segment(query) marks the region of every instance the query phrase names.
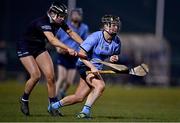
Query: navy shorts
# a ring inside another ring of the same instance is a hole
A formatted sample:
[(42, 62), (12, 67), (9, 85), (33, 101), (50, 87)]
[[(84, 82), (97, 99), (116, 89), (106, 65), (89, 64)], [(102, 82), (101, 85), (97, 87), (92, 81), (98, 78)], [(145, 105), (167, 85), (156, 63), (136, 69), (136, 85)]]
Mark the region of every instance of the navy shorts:
[(71, 56), (67, 54), (58, 54), (57, 57), (57, 64), (60, 65), (64, 66), (66, 69), (75, 69), (76, 67), (76, 63), (78, 58), (76, 57)]
[(20, 58), (28, 56), (33, 56), (35, 58), (42, 53), (46, 51), (47, 51), (44, 45), (35, 45), (35, 43), (32, 47), (32, 45), (27, 45), (27, 44), (22, 42), (18, 42), (17, 45), (17, 54), (18, 58)]
[(87, 77), (86, 72), (86, 71), (90, 71), (90, 69), (86, 66), (82, 65), (84, 66), (76, 66), (76, 68), (80, 75), (82, 79), (84, 79), (86, 82), (86, 75)]

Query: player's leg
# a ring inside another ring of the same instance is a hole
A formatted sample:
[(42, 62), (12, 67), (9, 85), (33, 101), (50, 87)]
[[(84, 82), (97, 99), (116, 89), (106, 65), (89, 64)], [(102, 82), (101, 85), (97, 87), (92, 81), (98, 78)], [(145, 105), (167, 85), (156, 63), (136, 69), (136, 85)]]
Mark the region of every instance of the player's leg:
[(26, 83), (24, 93), (22, 96), (21, 101), (21, 110), (25, 115), (29, 115), (29, 109), (28, 104), (29, 96), (34, 87), (40, 78), (41, 74), (37, 64), (34, 58), (32, 57), (34, 56), (28, 56), (20, 58), (20, 60), (23, 65), (30, 75), (30, 77)]
[(60, 92), (61, 90), (61, 93), (65, 95), (65, 94), (70, 86), (71, 84), (72, 86), (76, 73), (76, 69), (69, 69), (68, 71), (67, 69), (67, 74), (66, 79), (62, 86)]
[(63, 106), (74, 104), (80, 102), (82, 102), (89, 93), (91, 88), (89, 87), (85, 81), (81, 78), (78, 86), (74, 94), (66, 97), (61, 100)]
[(60, 65), (58, 65), (58, 75), (57, 73), (58, 78), (56, 82), (56, 94), (59, 98), (63, 98), (62, 97), (64, 93), (64, 90), (62, 89), (65, 82), (65, 80), (67, 77), (67, 70), (64, 66)]
[(79, 118), (86, 118), (90, 116), (90, 113), (92, 105), (94, 104), (96, 100), (100, 97), (103, 92), (105, 88), (105, 84), (101, 76), (100, 75), (96, 76), (92, 75), (94, 74), (89, 74), (86, 78), (87, 82), (93, 87), (91, 90), (91, 91), (88, 96), (84, 106), (82, 110), (77, 116)]
[(36, 57), (36, 62), (37, 60), (38, 65), (42, 71), (45, 76), (47, 81), (47, 85), (49, 100), (50, 102), (54, 102), (55, 94), (55, 89), (56, 91), (55, 84), (55, 79), (54, 68), (52, 60), (48, 52), (46, 51), (44, 51), (44, 52), (40, 54)]
[(87, 77), (87, 82), (91, 82), (90, 83), (93, 88), (87, 98), (86, 105), (91, 106), (92, 106), (97, 99), (99, 97), (100, 97), (103, 92), (105, 88), (105, 83), (102, 77), (100, 76), (102, 75), (94, 76), (93, 74), (89, 74)]
[(70, 105), (80, 102), (82, 102), (89, 93), (91, 89), (85, 81), (81, 78), (80, 77), (80, 81), (78, 86), (74, 94), (70, 95), (65, 97), (59, 101), (53, 104), (52, 103), (52, 108), (55, 109), (62, 108), (60, 107)]
[(36, 60), (38, 64), (38, 65), (42, 71), (46, 78), (47, 82), (47, 87), (49, 100), (48, 113), (49, 111), (50, 115), (55, 116), (61, 116), (63, 115), (59, 112), (61, 111), (55, 110), (50, 110), (50, 104), (51, 104), (57, 101), (58, 100), (55, 94), (56, 89), (55, 85), (55, 81), (54, 68), (52, 60), (48, 52), (46, 51), (45, 51), (41, 53), (36, 57)]

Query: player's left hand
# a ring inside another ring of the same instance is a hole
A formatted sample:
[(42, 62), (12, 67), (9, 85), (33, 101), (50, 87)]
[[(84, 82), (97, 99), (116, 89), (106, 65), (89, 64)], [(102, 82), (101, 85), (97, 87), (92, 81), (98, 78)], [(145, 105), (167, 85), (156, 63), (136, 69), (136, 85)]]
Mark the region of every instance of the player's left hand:
[(57, 52), (61, 54), (67, 54), (67, 51), (61, 48), (57, 48)]
[(118, 55), (114, 55), (110, 57), (110, 62), (117, 62), (119, 59)]

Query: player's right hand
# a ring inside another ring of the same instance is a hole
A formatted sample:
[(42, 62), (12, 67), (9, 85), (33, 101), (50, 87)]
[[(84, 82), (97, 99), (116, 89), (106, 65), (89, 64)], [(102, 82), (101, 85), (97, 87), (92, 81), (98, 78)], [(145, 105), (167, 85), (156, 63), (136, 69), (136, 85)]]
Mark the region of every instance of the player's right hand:
[(69, 48), (67, 50), (69, 54), (73, 56), (77, 56), (77, 52), (73, 49)]

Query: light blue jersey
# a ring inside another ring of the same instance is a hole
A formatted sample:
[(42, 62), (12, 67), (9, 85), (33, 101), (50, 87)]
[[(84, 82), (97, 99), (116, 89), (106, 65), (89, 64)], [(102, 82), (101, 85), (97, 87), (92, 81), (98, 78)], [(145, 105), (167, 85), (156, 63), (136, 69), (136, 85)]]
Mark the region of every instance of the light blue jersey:
[[(60, 39), (63, 43), (72, 48), (76, 50), (77, 52), (79, 49), (79, 44), (72, 39), (64, 30), (60, 28), (57, 33), (56, 35), (58, 39)], [(82, 23), (81, 22), (80, 27), (77, 28), (72, 25), (70, 21), (68, 21), (67, 24), (69, 27), (71, 29), (75, 32), (84, 40), (87, 38), (89, 32), (88, 27), (86, 24)]]
[[(102, 70), (103, 65), (99, 63), (96, 62), (95, 59), (99, 59), (103, 61), (113, 55), (118, 55), (120, 54), (121, 44), (120, 40), (118, 36), (115, 36), (111, 42), (106, 41), (104, 37), (103, 31), (98, 31), (91, 34), (91, 35), (87, 37), (87, 38), (80, 46), (83, 50), (87, 52), (88, 56), (88, 60), (89, 60), (94, 64), (97, 69)], [(85, 66), (81, 60), (79, 59), (78, 58), (77, 67), (80, 68), (81, 66)]]

